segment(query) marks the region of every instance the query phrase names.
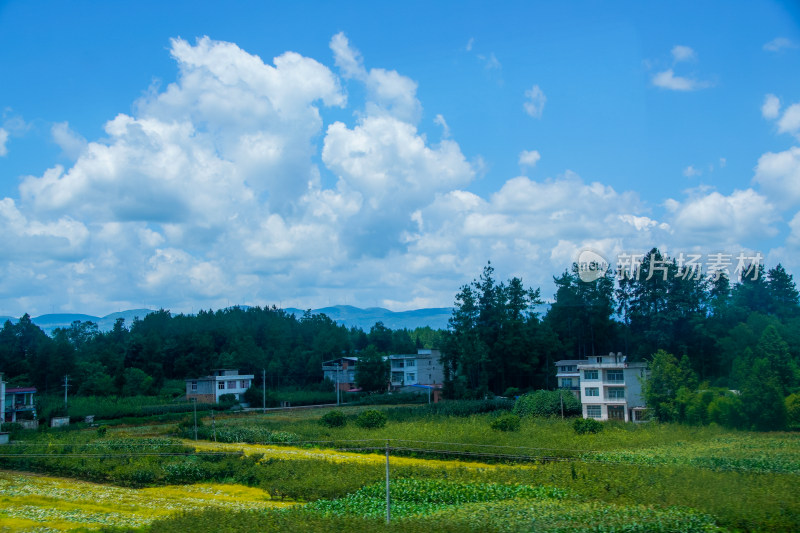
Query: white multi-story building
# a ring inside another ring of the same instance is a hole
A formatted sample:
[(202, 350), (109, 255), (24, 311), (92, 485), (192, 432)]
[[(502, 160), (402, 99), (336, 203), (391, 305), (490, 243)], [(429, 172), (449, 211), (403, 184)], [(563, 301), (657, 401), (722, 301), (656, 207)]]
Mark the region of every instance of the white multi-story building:
[(626, 357), (619, 353), (611, 353), (607, 355), (590, 357), (579, 362), (577, 368), (580, 373), (580, 397), (584, 418), (604, 420), (642, 421), (645, 409), (645, 404), (642, 392), (643, 383), (648, 377), (647, 362), (628, 363)]
[(222, 395), (227, 394), (233, 394), (237, 400), (242, 400), (244, 392), (251, 386), (254, 375), (243, 375), (239, 374), (238, 370), (222, 369), (212, 369), (212, 375), (203, 377), (186, 379), (186, 391), (187, 399), (195, 398), (198, 402), (213, 403), (217, 403)]
[(444, 377), (443, 367), (440, 361), (441, 354), (437, 349), (418, 349), (417, 354), (397, 354), (389, 356), (391, 367), (391, 384), (393, 388), (420, 385), (439, 385), (443, 383)]

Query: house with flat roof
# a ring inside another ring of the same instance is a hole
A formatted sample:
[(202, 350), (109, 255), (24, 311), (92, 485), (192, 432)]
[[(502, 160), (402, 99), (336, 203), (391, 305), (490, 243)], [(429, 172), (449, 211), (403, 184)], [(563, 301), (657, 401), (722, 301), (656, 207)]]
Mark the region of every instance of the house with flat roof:
[(2, 397), (0, 411), (3, 422), (16, 422), (19, 420), (32, 420), (36, 419), (35, 395), (38, 390), (34, 387), (8, 387), (4, 382), (0, 387), (0, 396)]
[(441, 385), (444, 380), (444, 372), (440, 359), (441, 355), (439, 350), (433, 349), (418, 349), (416, 354), (394, 354), (389, 356), (391, 370), (390, 381), (393, 389), (419, 385)]
[(648, 366), (646, 362), (629, 363), (626, 356), (612, 352), (607, 355), (589, 357), (578, 364), (577, 369), (580, 373), (580, 397), (584, 418), (603, 420), (643, 421), (646, 409), (642, 390), (644, 381), (648, 378)]
[(199, 402), (208, 403), (218, 403), (221, 396), (225, 394), (233, 394), (237, 400), (242, 400), (244, 393), (252, 384), (254, 375), (240, 375), (238, 369), (213, 369), (211, 375), (197, 378), (190, 378), (185, 380), (186, 384), (186, 395), (188, 400), (195, 399)]
[(587, 361), (585, 359), (575, 360), (564, 359), (555, 362), (556, 370), (557, 388), (564, 390), (568, 390), (573, 393), (576, 397), (580, 398), (580, 373), (578, 370), (578, 365)]
[[(428, 385), (438, 389), (444, 381), (443, 367), (440, 361), (441, 353), (435, 349), (418, 349), (416, 354), (394, 354), (383, 357), (390, 362), (390, 382), (392, 390), (397, 390), (407, 387), (426, 386)], [(348, 356), (322, 362), (323, 378), (338, 384), (340, 390), (347, 391), (357, 390), (356, 373), (359, 358)]]
[(322, 363), (323, 377), (333, 383), (338, 385), (339, 390), (345, 391), (354, 390), (357, 388), (355, 376), (358, 361), (358, 357), (341, 357), (333, 360), (325, 361)]

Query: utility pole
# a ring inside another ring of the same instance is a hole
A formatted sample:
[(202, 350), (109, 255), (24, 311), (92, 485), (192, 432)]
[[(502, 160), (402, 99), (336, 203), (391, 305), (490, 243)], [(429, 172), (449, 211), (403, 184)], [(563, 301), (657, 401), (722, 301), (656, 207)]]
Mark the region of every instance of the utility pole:
[(389, 438), (386, 441), (386, 521), (387, 525), (390, 524), (391, 517), (390, 504), (390, 481), (389, 458)]
[(64, 403), (65, 409), (67, 408), (68, 398), (68, 375), (65, 375), (64, 380)]
[(340, 404), (340, 394), (339, 375), (341, 366), (340, 362), (338, 365), (337, 363), (336, 378), (336, 392), (337, 408)]
[(262, 369), (262, 391), (263, 395), (262, 402), (262, 414), (266, 414), (266, 388), (265, 373), (265, 369), (266, 368)]
[(214, 442), (217, 442), (215, 427), (215, 418), (214, 411), (212, 408), (211, 413), (212, 431)]
[(197, 412), (196, 408), (197, 404), (197, 398), (192, 398), (193, 402), (194, 412), (194, 440), (196, 441), (198, 440), (197, 419)]

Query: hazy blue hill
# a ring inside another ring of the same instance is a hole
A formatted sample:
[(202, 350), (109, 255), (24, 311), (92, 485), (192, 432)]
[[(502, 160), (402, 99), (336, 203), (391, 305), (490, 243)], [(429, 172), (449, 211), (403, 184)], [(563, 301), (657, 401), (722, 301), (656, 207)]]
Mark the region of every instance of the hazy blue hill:
[[(367, 331), (377, 322), (381, 322), (389, 329), (412, 329), (428, 326), (434, 329), (446, 329), (451, 313), (451, 308), (431, 308), (397, 312), (378, 307), (373, 307), (364, 309), (347, 305), (338, 305), (311, 310), (315, 314), (323, 313), (338, 323), (350, 327), (357, 327)], [(125, 319), (125, 327), (129, 328), (136, 317), (141, 319), (155, 310), (147, 309), (134, 309), (112, 313), (103, 317), (75, 313), (47, 314), (31, 318), (32, 322), (38, 326), (50, 336), (56, 328), (67, 328), (75, 321), (91, 321), (98, 325), (98, 329), (103, 332), (111, 330), (119, 317)], [(294, 308), (288, 308), (283, 310), (300, 318), (306, 310)], [(8, 316), (0, 317), (0, 325), (7, 320), (17, 324), (18, 318)], [(244, 310), (248, 306), (239, 306)]]
[(143, 319), (148, 314), (155, 311), (148, 309), (135, 309), (112, 313), (97, 320), (98, 328), (102, 331), (109, 331), (113, 328), (114, 324), (118, 318), (123, 318), (125, 327), (129, 329), (135, 318)]
[(31, 320), (34, 324), (38, 326), (50, 336), (57, 327), (66, 328), (76, 321), (85, 322), (89, 321), (97, 323), (100, 319), (94, 316), (82, 314), (46, 314), (36, 317), (32, 317)]
[[(75, 313), (47, 314), (36, 317), (32, 317), (31, 321), (42, 329), (46, 334), (51, 335), (58, 328), (68, 328), (75, 321), (85, 322), (90, 321), (98, 325), (100, 331), (108, 331), (112, 329), (117, 318), (125, 318), (125, 327), (129, 327), (135, 317), (142, 319), (149, 313), (153, 312), (153, 310), (145, 309), (134, 309), (113, 313), (103, 317)], [(18, 323), (18, 318), (8, 317), (1, 317), (4, 324), (7, 319), (14, 323)]]
[[(413, 329), (420, 327), (429, 326), (434, 329), (446, 329), (448, 320), (451, 314), (451, 308), (430, 308), (399, 312), (395, 312), (384, 308), (374, 307), (363, 309), (346, 305), (340, 305), (311, 310), (313, 314), (323, 313), (338, 323), (350, 327), (354, 326), (367, 331), (378, 321), (382, 322), (389, 329)], [(305, 311), (289, 307), (286, 311), (300, 317)]]

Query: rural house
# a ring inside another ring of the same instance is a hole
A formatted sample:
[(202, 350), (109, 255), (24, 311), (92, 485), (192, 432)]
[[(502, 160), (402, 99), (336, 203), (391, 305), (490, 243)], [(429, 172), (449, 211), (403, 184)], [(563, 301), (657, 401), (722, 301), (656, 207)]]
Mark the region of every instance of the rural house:
[(619, 353), (612, 353), (602, 356), (593, 356), (579, 362), (576, 369), (580, 372), (580, 397), (584, 418), (591, 418), (602, 420), (642, 421), (645, 410), (645, 404), (642, 392), (642, 385), (648, 374), (646, 362), (628, 363), (626, 357)]
[(7, 387), (7, 384), (0, 379), (0, 414), (3, 422), (16, 422), (19, 420), (31, 420), (36, 418), (36, 412), (34, 396), (38, 390), (34, 387)]
[(329, 380), (331, 383), (338, 384), (339, 390), (346, 391), (356, 389), (355, 373), (358, 361), (358, 357), (341, 357), (333, 360), (325, 361), (322, 363), (323, 379)]
[(237, 400), (242, 400), (244, 392), (251, 386), (254, 375), (241, 375), (238, 370), (226, 369), (212, 369), (212, 375), (203, 377), (186, 379), (186, 395), (189, 400), (195, 398), (198, 402), (209, 403), (218, 403), (221, 396), (225, 394), (233, 394)]
[(557, 379), (557, 388), (571, 391), (576, 397), (580, 398), (580, 373), (577, 366), (588, 361), (584, 359), (580, 360), (564, 360), (556, 361), (555, 364), (557, 371), (556, 377)]
[[(404, 387), (414, 387), (424, 385), (436, 386), (442, 384), (444, 380), (443, 366), (440, 361), (440, 351), (433, 349), (418, 349), (416, 354), (393, 354), (383, 358), (389, 361), (391, 370), (390, 381), (392, 390), (398, 390)], [(322, 366), (324, 379), (339, 384), (339, 389), (345, 391), (356, 389), (356, 372), (358, 357), (341, 357), (336, 359), (323, 362)]]

